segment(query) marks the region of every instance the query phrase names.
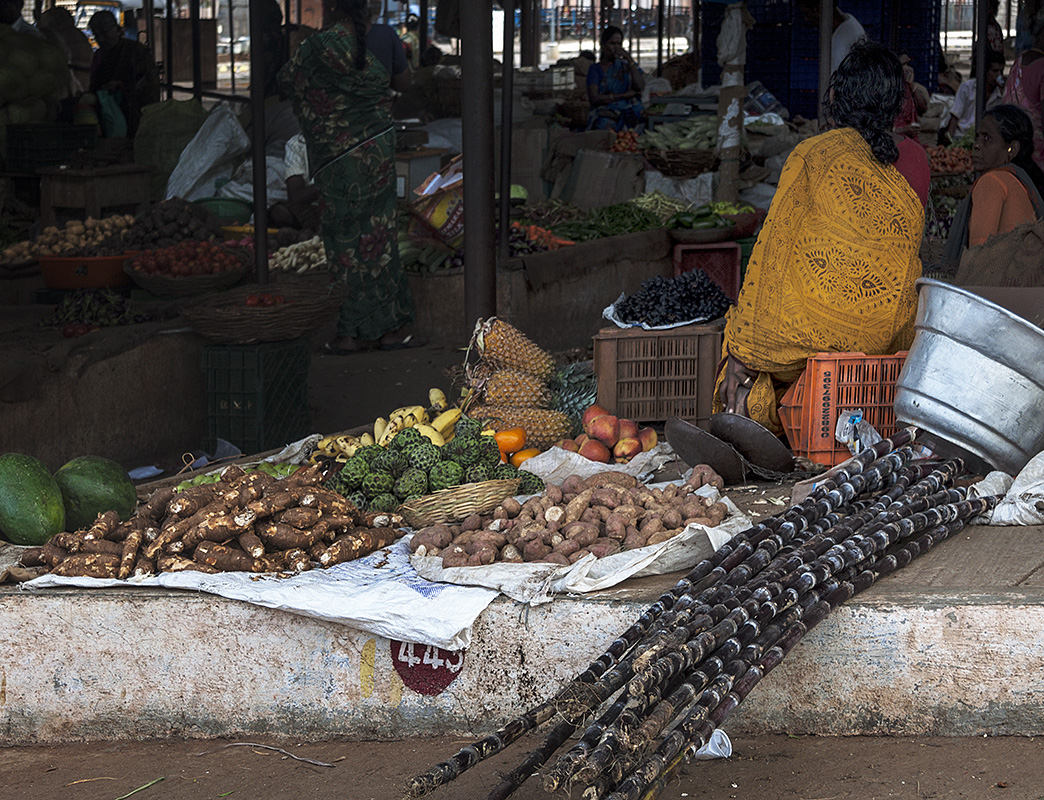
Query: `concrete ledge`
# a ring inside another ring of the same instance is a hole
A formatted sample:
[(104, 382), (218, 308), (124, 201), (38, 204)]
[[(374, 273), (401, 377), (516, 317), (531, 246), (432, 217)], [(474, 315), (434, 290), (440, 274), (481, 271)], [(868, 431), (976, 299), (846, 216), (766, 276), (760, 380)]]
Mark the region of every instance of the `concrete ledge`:
[[(33, 593), (5, 587), (0, 600), (0, 745), (176, 736), (208, 737), (271, 733), (309, 738), (383, 739), (440, 734), (481, 734), (549, 695), (582, 668), (673, 581), (673, 576), (632, 582), (624, 588), (581, 599), (566, 598), (528, 612), (508, 599), (498, 599), (477, 622), (473, 644), (455, 675), (443, 664), (427, 670), (452, 680), (442, 693), (427, 696), (405, 686), (394, 661), (411, 654), (404, 646), (339, 626), (207, 595), (157, 590), (49, 590)], [(809, 635), (746, 701), (728, 727), (730, 731), (832, 734), (953, 735), (1038, 735), (1044, 733), (1044, 696), (1038, 688), (1044, 662), (1044, 590), (963, 592), (889, 590), (886, 582), (842, 608)], [(418, 662), (447, 656), (418, 646), (412, 653)]]

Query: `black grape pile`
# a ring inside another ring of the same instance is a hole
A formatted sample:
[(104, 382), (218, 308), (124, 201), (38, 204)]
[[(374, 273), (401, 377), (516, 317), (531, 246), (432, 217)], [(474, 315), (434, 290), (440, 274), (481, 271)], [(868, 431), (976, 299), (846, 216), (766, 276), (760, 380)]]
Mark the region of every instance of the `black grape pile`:
[(723, 315), (730, 306), (730, 301), (718, 285), (713, 282), (702, 269), (694, 269), (673, 278), (658, 276), (643, 281), (639, 291), (616, 303), (616, 313), (621, 320), (628, 323), (645, 323), (652, 326), (662, 326), (680, 323), (699, 318), (714, 319)]

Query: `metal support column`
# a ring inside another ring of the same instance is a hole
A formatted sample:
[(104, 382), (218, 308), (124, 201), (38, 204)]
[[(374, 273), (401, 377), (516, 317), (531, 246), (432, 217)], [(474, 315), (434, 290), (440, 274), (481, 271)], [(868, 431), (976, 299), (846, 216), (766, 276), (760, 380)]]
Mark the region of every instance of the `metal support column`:
[(173, 0), (166, 0), (166, 13), (164, 21), (164, 47), (163, 51), (164, 77), (167, 87), (167, 99), (172, 99), (173, 95), (174, 74), (173, 63), (173, 19), (174, 9)]
[(470, 326), (478, 317), (487, 317), (496, 313), (496, 250), (494, 232), (493, 76), (492, 27), (487, 0), (462, 0), (461, 25), (462, 120), (464, 165), (463, 183), (464, 199), (464, 280), (466, 321)]
[(519, 0), (520, 22), (519, 26), (520, 42), (520, 64), (524, 67), (537, 66), (537, 61), (533, 56), (533, 51), (531, 43), (536, 26), (535, 15), (535, 8), (533, 0)]
[(989, 9), (989, 0), (979, 0), (976, 4), (977, 15), (976, 13), (973, 47), (976, 67), (974, 75), (976, 83), (975, 128), (977, 132), (985, 109), (986, 96), (985, 91), (985, 77), (988, 66), (987, 62), (987, 26), (990, 18)]
[(192, 76), (193, 94), (196, 100), (201, 100), (202, 84), (201, 25), (200, 12), (200, 0), (191, 0), (189, 5), (192, 49)]
[(425, 52), (429, 44), (429, 0), (419, 0), (419, 11), (418, 30), (419, 50), (417, 58)]
[(513, 84), (514, 0), (501, 0), (504, 13), (502, 56), (501, 109), (500, 170), (499, 190), (500, 194), (499, 213), (499, 253), (501, 260), (509, 257), (510, 230), (511, 185), (513, 94)]
[(235, 71), (236, 61), (235, 46), (236, 40), (235, 33), (234, 10), (234, 0), (228, 0), (229, 61), (230, 69), (231, 92), (235, 95), (236, 89), (236, 76)]
[(664, 46), (665, 0), (659, 0), (658, 4), (657, 13), (657, 75), (659, 75), (663, 65), (664, 58)]
[(264, 54), (262, 46), (252, 46), (263, 41), (264, 27), (261, 0), (249, 0), (249, 35), (252, 45), (250, 49), (250, 96), (251, 118), (252, 169), (254, 220), (255, 269), (258, 284), (266, 285), (268, 281), (267, 196), (267, 178), (265, 144), (265, 117)]
[(832, 43), (834, 4), (833, 0), (820, 0), (820, 28), (819, 43), (820, 47), (819, 80), (818, 116), (821, 127), (825, 122), (826, 116), (824, 106), (827, 100), (827, 95), (832, 69)]

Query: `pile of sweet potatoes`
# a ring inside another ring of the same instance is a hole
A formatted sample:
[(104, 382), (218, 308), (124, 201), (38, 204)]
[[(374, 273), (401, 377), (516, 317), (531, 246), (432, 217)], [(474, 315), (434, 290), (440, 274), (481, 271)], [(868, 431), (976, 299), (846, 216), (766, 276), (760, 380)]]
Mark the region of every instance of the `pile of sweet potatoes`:
[(320, 485), (323, 476), (319, 466), (308, 467), (282, 479), (263, 472), (246, 473), (234, 465), (223, 470), (219, 482), (195, 486), (177, 493), (173, 487), (156, 490), (129, 520), (121, 521), (115, 511), (103, 512), (88, 529), (56, 534), (43, 547), (26, 550), (19, 561), (26, 567), (44, 566), (57, 575), (123, 579), (163, 572), (193, 570), (211, 573), (229, 571), (296, 573), (318, 566), (328, 567), (366, 555), (395, 541), (403, 534), (401, 517), (389, 513), (362, 512), (339, 494)]
[(539, 562), (569, 565), (591, 553), (599, 558), (667, 540), (681, 533), (691, 522), (715, 528), (729, 513), (722, 502), (712, 502), (693, 492), (699, 486), (721, 480), (710, 468), (692, 472), (684, 484), (650, 489), (623, 472), (607, 471), (586, 479), (571, 475), (559, 486), (548, 485), (543, 493), (520, 503), (514, 499), (505, 500), (488, 518), (473, 515), (457, 525), (439, 524), (420, 529), (409, 544), (417, 556), (441, 556), (444, 568), (487, 565), (496, 562)]

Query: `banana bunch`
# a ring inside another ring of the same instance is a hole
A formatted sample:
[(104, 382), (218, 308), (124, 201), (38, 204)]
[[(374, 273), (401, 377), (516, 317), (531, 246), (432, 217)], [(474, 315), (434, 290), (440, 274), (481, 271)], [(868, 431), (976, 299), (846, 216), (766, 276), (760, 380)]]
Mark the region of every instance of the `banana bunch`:
[(429, 392), (429, 407), (418, 405), (400, 407), (391, 412), (387, 418), (379, 417), (375, 420), (373, 428), (373, 438), (378, 445), (386, 446), (398, 432), (411, 426), (439, 447), (447, 441), (447, 433), (452, 439), (453, 426), (460, 415), (460, 409), (450, 409), (444, 393), (439, 388), (431, 388)]
[(314, 464), (323, 456), (332, 457), (337, 461), (342, 463), (355, 454), (358, 449), (364, 446), (374, 444), (375, 440), (371, 434), (365, 433), (359, 437), (344, 435), (332, 435), (323, 437), (317, 444), (310, 458), (310, 463)]

